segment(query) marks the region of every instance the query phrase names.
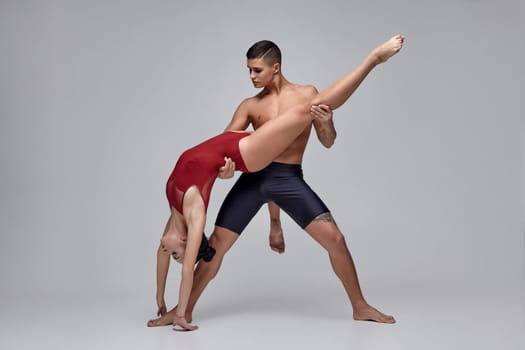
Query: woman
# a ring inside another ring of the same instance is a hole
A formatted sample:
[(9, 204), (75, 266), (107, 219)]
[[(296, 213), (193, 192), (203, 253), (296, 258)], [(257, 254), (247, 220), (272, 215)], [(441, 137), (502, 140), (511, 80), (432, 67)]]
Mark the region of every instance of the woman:
[[(252, 133), (244, 132), (226, 132), (210, 139), (184, 152), (179, 159), (167, 183), (166, 190), (171, 212), (158, 252), (159, 256), (158, 264), (169, 264), (169, 255), (183, 265), (179, 294), (179, 300), (173, 325), (180, 326), (186, 330), (195, 330), (197, 326), (189, 324), (184, 317), (193, 283), (194, 264), (199, 259), (210, 260), (213, 256), (213, 249), (207, 246), (203, 232), (206, 220), (206, 211), (212, 186), (226, 157), (230, 158), (236, 164), (236, 169), (245, 172), (253, 172), (261, 170), (286, 149), (312, 122), (309, 111), (311, 105), (325, 104), (336, 110), (349, 98), (362, 81), (348, 78), (352, 71), (313, 98), (291, 108), (275, 119), (265, 124)], [(366, 62), (357, 67), (363, 79), (376, 65), (385, 61), (401, 49), (404, 38), (399, 34), (376, 48), (367, 58)], [(157, 281), (166, 281), (166, 276), (157, 275)], [(158, 300), (160, 314), (165, 302)], [(163, 274), (168, 268), (157, 268), (158, 273)], [(164, 289), (165, 285), (161, 284), (157, 287)]]

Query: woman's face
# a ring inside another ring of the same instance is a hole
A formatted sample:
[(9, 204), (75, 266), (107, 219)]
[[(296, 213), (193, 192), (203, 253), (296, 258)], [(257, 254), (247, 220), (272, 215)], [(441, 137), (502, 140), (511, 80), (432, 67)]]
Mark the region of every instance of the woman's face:
[(174, 232), (169, 232), (161, 238), (161, 248), (163, 252), (172, 256), (177, 263), (182, 263), (184, 257), (186, 245), (186, 239), (180, 237), (182, 236)]

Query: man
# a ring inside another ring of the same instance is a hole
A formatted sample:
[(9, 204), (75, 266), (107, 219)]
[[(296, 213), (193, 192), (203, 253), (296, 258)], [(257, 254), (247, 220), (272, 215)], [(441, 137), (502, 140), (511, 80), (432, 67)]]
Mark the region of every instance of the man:
[[(270, 244), (273, 249), (279, 252), (285, 251), (279, 216), (280, 206), (290, 217), (327, 250), (333, 270), (341, 281), (351, 302), (354, 320), (369, 320), (384, 323), (395, 323), (394, 318), (379, 311), (368, 304), (362, 294), (354, 264), (343, 235), (336, 224), (328, 208), (303, 180), (301, 165), (304, 153), (311, 130), (310, 126), (269, 166), (260, 172), (241, 175), (223, 203), (217, 219), (215, 228), (209, 240), (211, 246), (216, 249), (215, 257), (209, 262), (200, 262), (195, 270), (193, 286), (186, 314), (186, 321), (191, 322), (193, 308), (210, 280), (215, 277), (225, 254), (236, 241), (243, 230), (264, 203), (269, 202), (271, 221)], [(250, 124), (256, 129), (295, 105), (309, 101), (318, 93), (313, 86), (302, 86), (289, 82), (281, 72), (281, 54), (279, 48), (271, 41), (262, 41), (254, 44), (247, 52), (247, 61), (250, 77), (255, 87), (263, 89), (260, 93), (241, 102), (226, 130), (231, 131), (245, 130)], [(354, 88), (350, 94), (356, 89), (368, 74), (376, 65), (384, 62), (401, 49), (403, 37), (399, 35), (392, 38), (375, 49), (347, 76)], [(335, 139), (336, 133), (328, 106), (316, 106), (315, 98), (311, 110), (314, 119), (312, 124), (321, 143), (326, 147), (330, 147)], [(176, 307), (168, 313), (159, 305), (160, 319), (149, 321), (148, 326), (157, 326), (171, 324)]]

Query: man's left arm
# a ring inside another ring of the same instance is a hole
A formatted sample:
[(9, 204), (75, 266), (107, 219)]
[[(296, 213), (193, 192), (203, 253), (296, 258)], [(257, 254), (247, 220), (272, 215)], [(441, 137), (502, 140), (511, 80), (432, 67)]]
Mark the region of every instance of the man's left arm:
[(321, 143), (324, 147), (329, 148), (334, 144), (337, 134), (333, 120), (333, 113), (329, 106), (320, 104), (322, 105), (317, 105), (311, 106), (310, 112), (313, 118), (313, 124), (318, 138)]
[(235, 172), (235, 162), (233, 162), (231, 158), (227, 157), (224, 157), (225, 163), (224, 165), (219, 168), (219, 172), (217, 177), (221, 179), (227, 179), (233, 177)]

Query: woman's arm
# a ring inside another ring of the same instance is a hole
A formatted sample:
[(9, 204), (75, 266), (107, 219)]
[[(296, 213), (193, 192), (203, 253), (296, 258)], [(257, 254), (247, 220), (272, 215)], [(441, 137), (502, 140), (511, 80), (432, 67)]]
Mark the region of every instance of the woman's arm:
[[(158, 316), (164, 315), (167, 311), (164, 296), (165, 298), (165, 290), (167, 278), (170, 262), (170, 255), (164, 251), (160, 243), (157, 252), (157, 276), (156, 280), (157, 284), (156, 299), (158, 308), (157, 315)], [(171, 215), (166, 224), (163, 234), (163, 237), (168, 232), (170, 221), (172, 218)]]
[[(187, 235), (186, 246), (183, 261), (181, 280), (179, 290), (179, 297), (175, 319), (172, 321), (174, 326), (180, 326), (184, 329), (189, 331), (197, 329), (199, 326), (192, 325), (187, 322), (185, 318), (186, 311), (193, 284), (193, 280), (195, 264), (202, 238), (202, 233), (205, 227), (206, 214), (204, 202), (198, 193), (198, 200), (192, 201), (190, 205), (184, 205), (184, 214), (187, 225)], [(185, 196), (188, 197), (188, 191)]]
[(161, 316), (165, 314), (167, 310), (164, 297), (167, 277), (168, 272), (170, 263), (170, 256), (163, 252), (161, 245), (160, 244), (157, 253), (157, 285), (156, 298), (158, 309), (157, 316)]

